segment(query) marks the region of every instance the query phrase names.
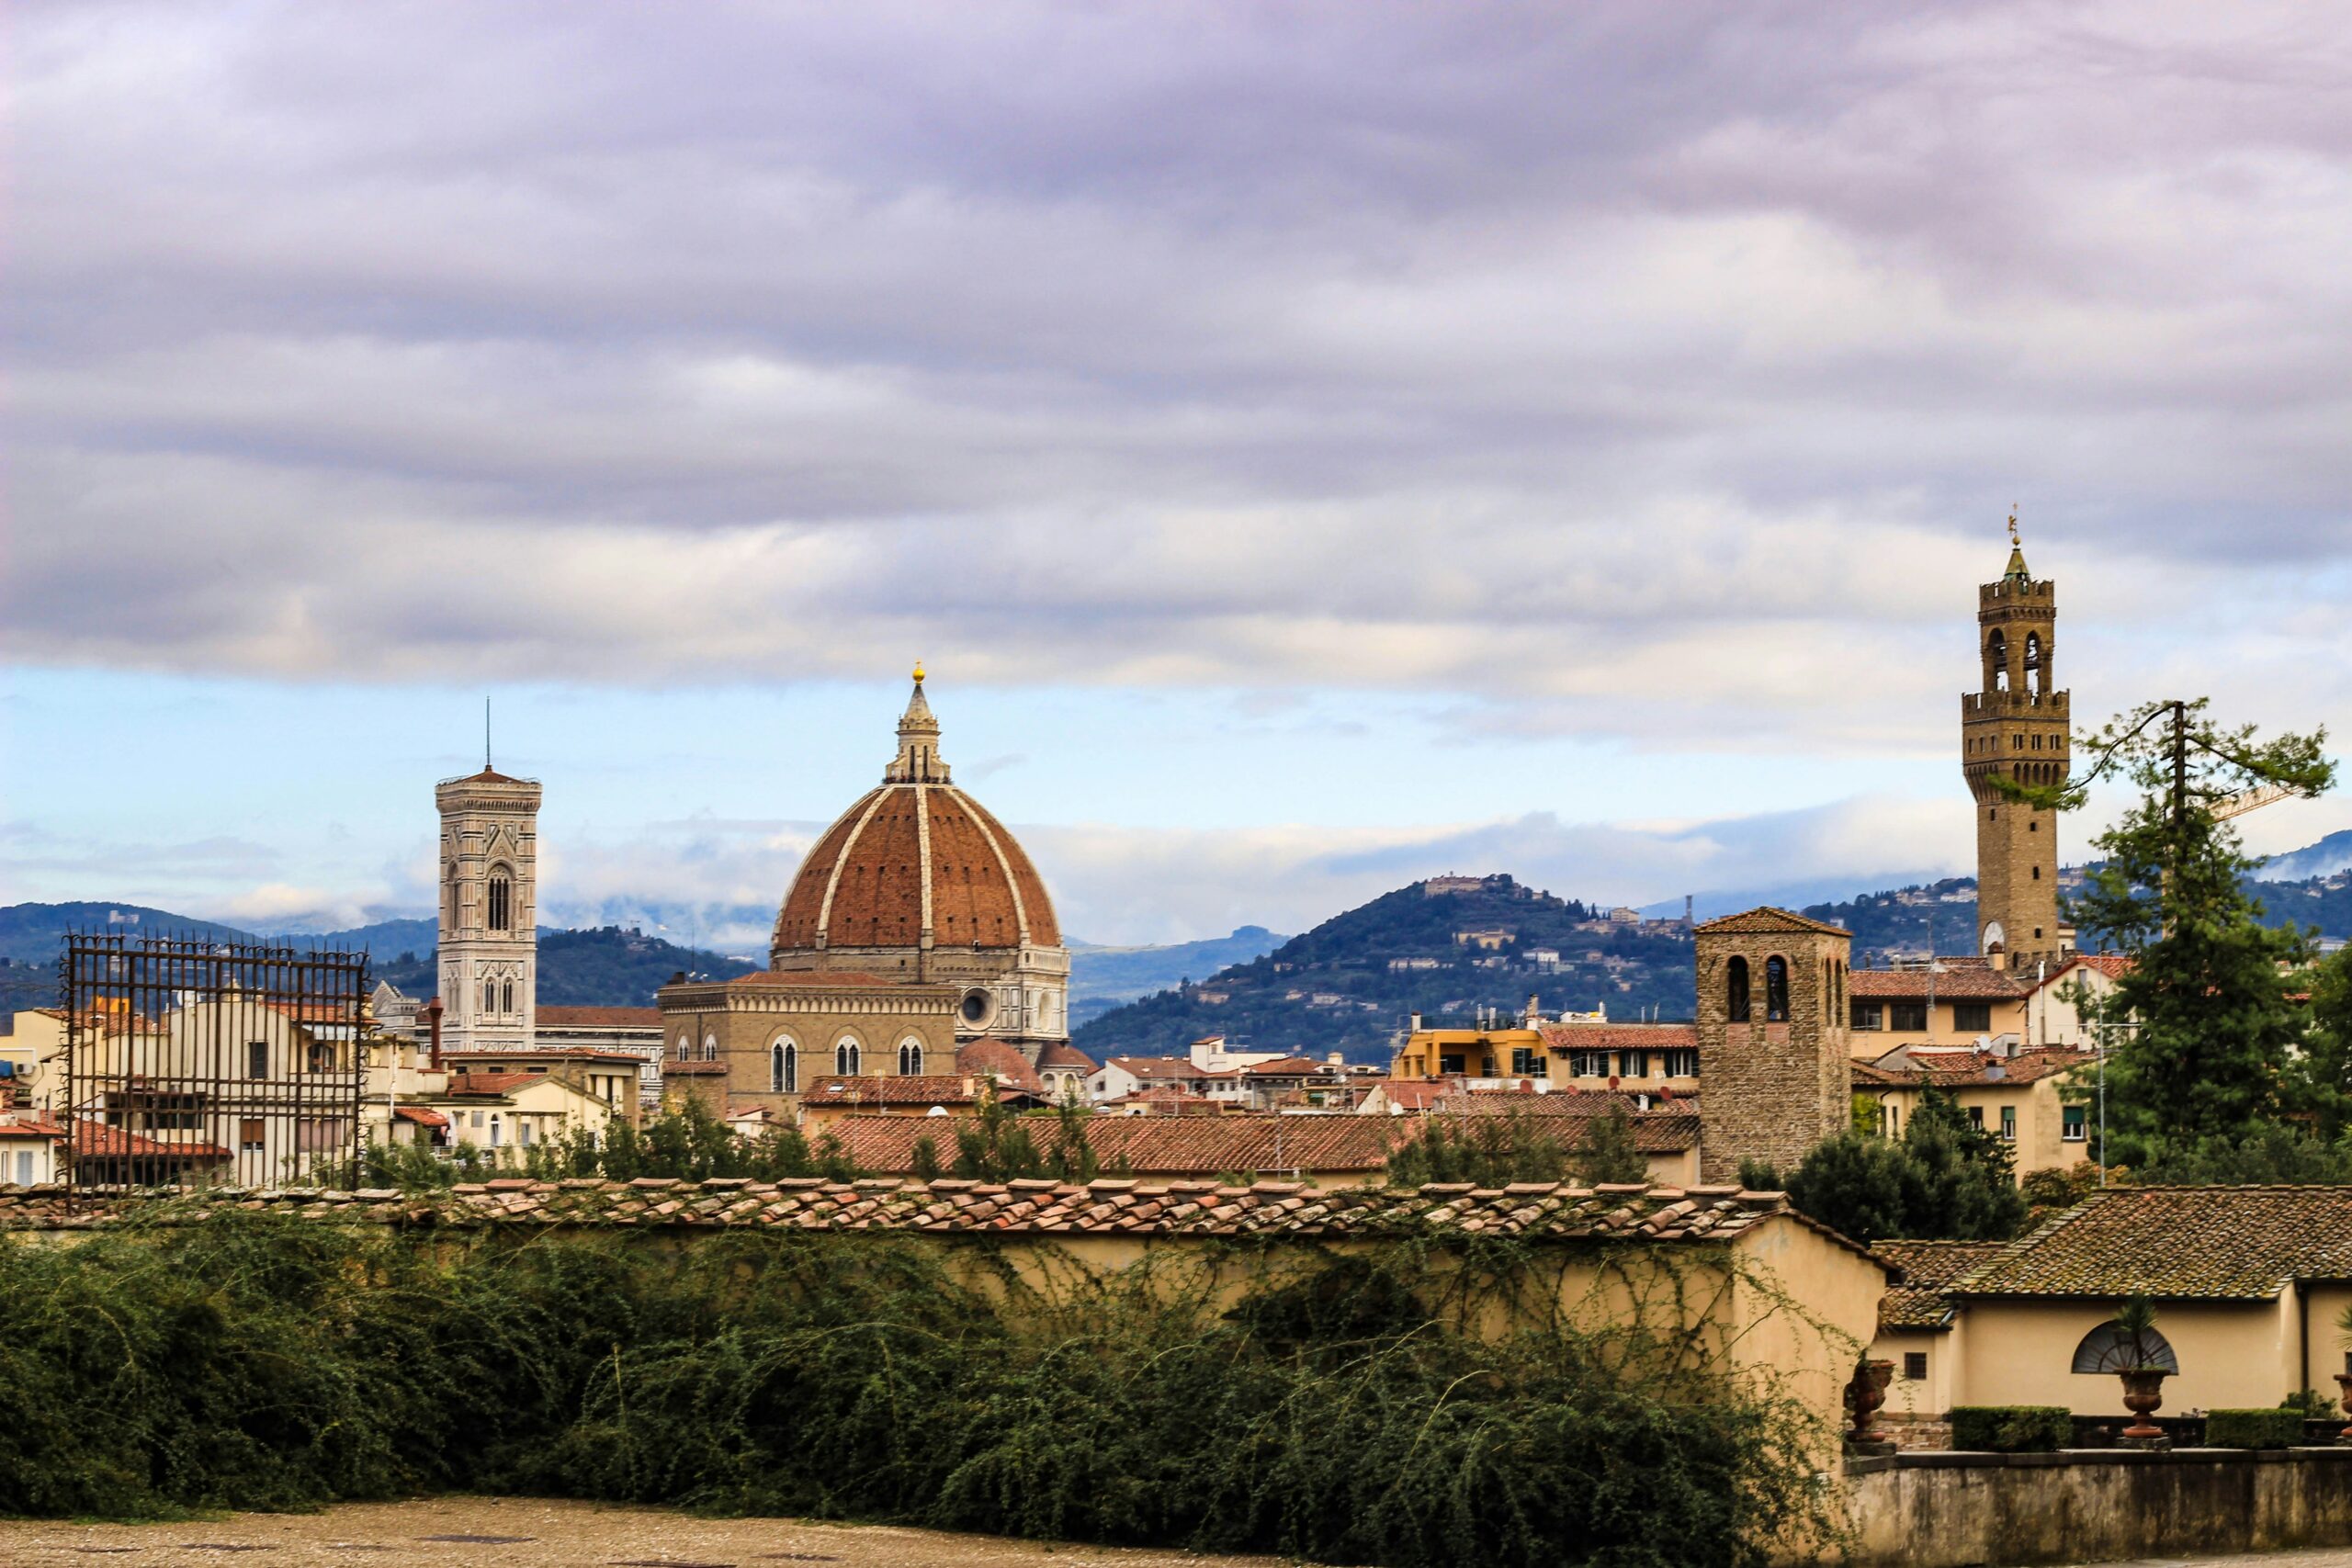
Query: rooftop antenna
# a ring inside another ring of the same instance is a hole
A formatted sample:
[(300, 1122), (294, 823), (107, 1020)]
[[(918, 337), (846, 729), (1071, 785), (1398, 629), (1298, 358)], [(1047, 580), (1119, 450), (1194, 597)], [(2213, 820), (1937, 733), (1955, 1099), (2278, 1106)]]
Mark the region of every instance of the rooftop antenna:
[(493, 771), (492, 761), (491, 698), (487, 694), (484, 700), (484, 738), (485, 752), (484, 772)]

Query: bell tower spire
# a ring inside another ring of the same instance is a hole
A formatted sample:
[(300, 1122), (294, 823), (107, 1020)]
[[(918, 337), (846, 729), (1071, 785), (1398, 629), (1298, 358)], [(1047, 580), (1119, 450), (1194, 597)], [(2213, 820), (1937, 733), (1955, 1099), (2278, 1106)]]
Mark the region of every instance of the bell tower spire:
[(898, 726), (899, 750), (896, 758), (885, 771), (884, 783), (944, 784), (950, 782), (950, 771), (938, 753), (940, 726), (926, 700), (923, 688), (925, 671), (919, 660), (912, 671), (913, 690)]
[(2002, 578), (1979, 587), (1980, 690), (1962, 696), (1963, 771), (1976, 806), (1978, 951), (2017, 968), (2064, 953), (2057, 901), (2057, 815), (2006, 797), (1995, 781), (2003, 776), (2034, 786), (2062, 784), (2069, 775), (2070, 694), (2054, 688), (2054, 582), (2032, 579), (2024, 560), (2014, 510), (2007, 520), (2012, 550)]

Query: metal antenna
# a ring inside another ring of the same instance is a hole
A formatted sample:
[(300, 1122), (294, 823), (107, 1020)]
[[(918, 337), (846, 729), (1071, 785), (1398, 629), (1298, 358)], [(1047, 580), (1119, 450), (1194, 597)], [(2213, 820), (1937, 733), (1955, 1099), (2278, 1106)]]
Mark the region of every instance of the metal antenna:
[(493, 771), (492, 761), (491, 698), (486, 694), (484, 703), (484, 730), (485, 756), (484, 772)]

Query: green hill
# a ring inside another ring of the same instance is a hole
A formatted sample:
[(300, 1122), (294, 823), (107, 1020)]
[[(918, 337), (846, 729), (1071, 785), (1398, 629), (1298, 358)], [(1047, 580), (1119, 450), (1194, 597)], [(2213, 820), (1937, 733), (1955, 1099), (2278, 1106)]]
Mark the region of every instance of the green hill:
[[(678, 946), (631, 928), (609, 926), (583, 931), (542, 931), (539, 939), (537, 999), (539, 1006), (652, 1006), (655, 990), (681, 971), (725, 979), (751, 972), (759, 965), (711, 953)], [(404, 952), (387, 962), (379, 956), (375, 972), (411, 996), (430, 997), (437, 987), (435, 953), (429, 948), (424, 953)]]
[[(1416, 1010), (1433, 1022), (1471, 1020), (1483, 1007), (1518, 1012), (1533, 994), (1547, 1010), (1606, 1009), (1614, 1018), (1688, 1018), (1691, 1010), (1690, 941), (1678, 921), (1618, 921), (1594, 908), (1522, 886), (1508, 875), (1493, 875), (1446, 892), (1418, 882), (1329, 919), (1257, 959), (1223, 969), (1207, 980), (1160, 991), (1081, 1025), (1074, 1040), (1092, 1055), (1170, 1055), (1204, 1034), (1222, 1033), (1261, 1047), (1319, 1055), (1337, 1050), (1358, 1061), (1385, 1061), (1394, 1032)], [(1472, 931), (1500, 933), (1491, 950), (1456, 939)]]

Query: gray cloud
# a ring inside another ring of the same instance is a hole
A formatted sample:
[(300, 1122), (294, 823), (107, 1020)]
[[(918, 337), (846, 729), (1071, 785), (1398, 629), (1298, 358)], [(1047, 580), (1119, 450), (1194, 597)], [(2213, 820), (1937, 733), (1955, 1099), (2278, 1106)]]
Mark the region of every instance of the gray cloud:
[(0, 651), (16, 660), (390, 680), (508, 675), (653, 682), (892, 673), (910, 647), (974, 681), (1375, 686), (1476, 695), (1462, 722), (1489, 731), (1607, 731), (1657, 744), (1917, 749), (1947, 739), (1938, 711), (1957, 682), (1945, 661), (2010, 499), (2025, 501), (2037, 563), (2067, 573), (2071, 647), (2101, 646), (2118, 687), (2172, 675), (2180, 652), (2163, 624), (2192, 590), (2254, 607), (2184, 675), (2256, 703), (2297, 671), (2300, 713), (2352, 716), (2343, 621), (2352, 418), (2352, 124), (2340, 112), (2352, 39), (2324, 8), (1969, 4), (1939, 7), (1247, 6), (1073, 9), (1007, 6), (28, 6), (15, 26), (9, 558), (0, 581)]

